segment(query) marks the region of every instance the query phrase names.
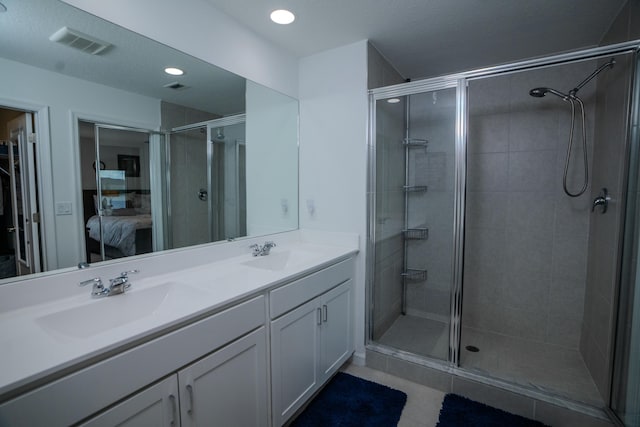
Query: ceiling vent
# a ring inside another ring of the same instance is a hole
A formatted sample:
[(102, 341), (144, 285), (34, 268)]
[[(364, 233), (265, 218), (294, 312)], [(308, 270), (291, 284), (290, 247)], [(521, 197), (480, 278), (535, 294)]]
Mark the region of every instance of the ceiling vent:
[(178, 90), (184, 90), (190, 88), (178, 82), (173, 82), (162, 86), (169, 89)]
[(63, 27), (49, 37), (49, 40), (56, 42), (93, 55), (97, 55), (103, 52), (112, 45), (111, 44), (73, 29), (67, 27)]

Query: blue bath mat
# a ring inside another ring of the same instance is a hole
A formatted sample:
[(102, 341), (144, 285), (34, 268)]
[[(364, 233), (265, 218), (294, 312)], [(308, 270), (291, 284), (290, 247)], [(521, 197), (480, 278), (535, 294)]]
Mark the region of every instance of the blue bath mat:
[(295, 427), (388, 427), (397, 425), (407, 398), (406, 394), (397, 390), (344, 373), (339, 372), (296, 419), (290, 426)]
[(506, 426), (513, 427), (547, 427), (545, 424), (480, 403), (455, 394), (447, 394), (444, 399), (436, 427), (502, 427)]

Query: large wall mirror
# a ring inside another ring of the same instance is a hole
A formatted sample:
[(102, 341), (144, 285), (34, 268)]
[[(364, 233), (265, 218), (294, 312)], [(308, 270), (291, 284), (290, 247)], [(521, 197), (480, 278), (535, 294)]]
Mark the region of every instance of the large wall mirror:
[(57, 0), (5, 0), (6, 11), (0, 14), (0, 142), (0, 284), (31, 274), (153, 252), (249, 236), (260, 236), (298, 228), (298, 102), (291, 98), (120, 27)]

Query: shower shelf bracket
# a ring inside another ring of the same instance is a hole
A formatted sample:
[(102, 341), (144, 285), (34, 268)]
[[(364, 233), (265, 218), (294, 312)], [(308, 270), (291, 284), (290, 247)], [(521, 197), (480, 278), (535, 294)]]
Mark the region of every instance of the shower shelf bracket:
[(404, 279), (414, 281), (423, 281), (427, 280), (427, 270), (425, 269), (408, 269), (402, 273), (401, 274)]
[(429, 232), (428, 228), (409, 228), (403, 230), (404, 238), (408, 240), (427, 240), (428, 238), (428, 232)]
[(403, 186), (403, 190), (406, 192), (426, 192), (428, 189), (429, 188), (425, 185), (415, 185), (411, 186)]
[(408, 138), (404, 138), (402, 144), (406, 147), (419, 147), (426, 148), (428, 145), (428, 140), (424, 139)]

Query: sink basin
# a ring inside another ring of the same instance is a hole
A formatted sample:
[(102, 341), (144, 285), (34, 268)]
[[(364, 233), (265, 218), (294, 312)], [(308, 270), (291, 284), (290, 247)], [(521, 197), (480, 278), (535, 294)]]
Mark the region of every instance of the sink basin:
[(266, 256), (257, 257), (242, 263), (244, 265), (265, 270), (278, 271), (294, 267), (313, 261), (320, 256), (318, 253), (301, 250), (292, 251), (287, 249), (286, 251), (274, 252)]
[(86, 338), (117, 327), (148, 317), (170, 312), (191, 301), (197, 301), (207, 293), (181, 283), (175, 282), (168, 282), (140, 290), (133, 289), (121, 295), (106, 297), (96, 300), (88, 300), (86, 304), (70, 308), (40, 317), (36, 321), (43, 329), (76, 338)]

